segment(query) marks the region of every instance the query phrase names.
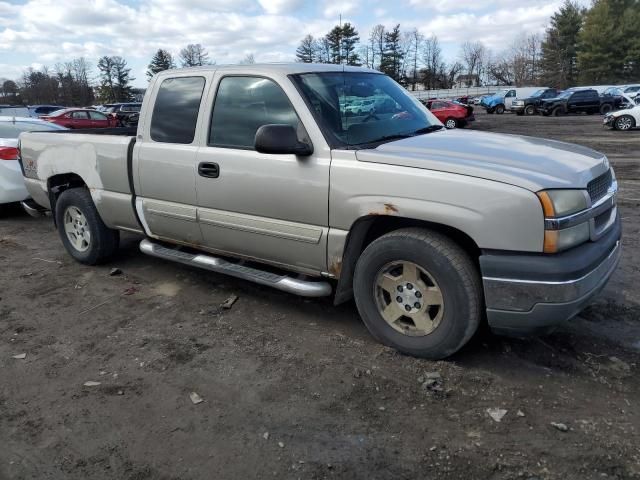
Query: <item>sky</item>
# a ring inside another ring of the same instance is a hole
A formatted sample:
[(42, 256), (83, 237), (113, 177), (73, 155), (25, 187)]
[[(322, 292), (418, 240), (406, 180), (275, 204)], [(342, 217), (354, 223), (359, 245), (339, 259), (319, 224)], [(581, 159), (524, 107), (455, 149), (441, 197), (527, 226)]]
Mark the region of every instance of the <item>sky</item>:
[[(210, 58), (220, 64), (237, 63), (251, 53), (257, 62), (294, 61), (297, 43), (308, 33), (320, 38), (338, 22), (339, 16), (356, 26), (362, 40), (366, 40), (372, 27), (378, 23), (390, 27), (400, 22), (403, 31), (416, 28), (426, 36), (436, 34), (441, 42), (446, 59), (452, 62), (458, 56), (460, 45), (466, 41), (480, 41), (496, 53), (506, 49), (519, 36), (530, 33), (543, 33), (550, 17), (562, 4), (562, 0), (319, 0), (312, 1), (297, 0), (0, 0), (0, 78), (18, 79), (26, 67), (39, 68), (83, 56), (94, 66), (101, 55), (119, 55), (125, 58), (131, 68), (135, 86), (144, 87), (147, 83), (145, 72), (151, 57), (158, 48), (168, 49), (176, 58), (181, 48), (190, 43), (200, 43), (208, 50)], [(588, 0), (579, 0), (579, 4), (587, 5)]]

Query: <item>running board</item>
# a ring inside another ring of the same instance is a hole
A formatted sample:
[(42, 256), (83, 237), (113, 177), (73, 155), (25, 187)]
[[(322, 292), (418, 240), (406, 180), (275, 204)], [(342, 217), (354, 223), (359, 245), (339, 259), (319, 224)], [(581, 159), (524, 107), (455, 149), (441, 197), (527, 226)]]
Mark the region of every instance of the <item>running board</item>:
[(194, 254), (166, 247), (145, 239), (139, 245), (141, 252), (156, 257), (225, 274), (284, 291), (306, 297), (321, 297), (330, 295), (333, 290), (327, 281), (311, 281), (300, 279), (256, 269), (245, 265), (230, 262), (221, 258), (203, 254)]

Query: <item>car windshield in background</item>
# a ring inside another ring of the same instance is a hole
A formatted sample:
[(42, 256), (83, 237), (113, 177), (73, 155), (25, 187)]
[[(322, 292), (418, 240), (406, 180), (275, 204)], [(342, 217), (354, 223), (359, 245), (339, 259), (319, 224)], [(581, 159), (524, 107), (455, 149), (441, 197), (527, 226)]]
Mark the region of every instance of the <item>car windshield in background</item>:
[(347, 72), (326, 72), (294, 75), (292, 77), (312, 110), (318, 123), (334, 145), (348, 148), (368, 146), (432, 131), (443, 128), (434, 116), (403, 88), (390, 78), (382, 74)]
[(540, 96), (547, 90), (545, 89), (541, 89), (535, 92), (531, 95), (531, 98), (535, 98)]
[(0, 122), (0, 138), (17, 138), (21, 133), (31, 131), (67, 130), (65, 128), (52, 123), (44, 122), (21, 122), (17, 121), (15, 122)]
[(559, 94), (557, 98), (567, 98), (571, 96), (572, 94), (576, 92), (577, 91), (572, 91), (568, 90), (570, 91), (566, 91)]

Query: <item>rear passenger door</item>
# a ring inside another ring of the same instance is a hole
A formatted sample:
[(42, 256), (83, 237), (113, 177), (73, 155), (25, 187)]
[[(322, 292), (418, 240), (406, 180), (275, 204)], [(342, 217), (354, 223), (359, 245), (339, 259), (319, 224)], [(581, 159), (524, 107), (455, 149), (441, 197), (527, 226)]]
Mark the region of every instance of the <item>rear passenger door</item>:
[(71, 113), (71, 123), (72, 127), (77, 129), (86, 128), (91, 128), (91, 123), (89, 119), (88, 113), (85, 111), (75, 111)]
[(196, 133), (201, 106), (207, 83), (212, 73), (183, 75), (158, 78), (153, 86), (150, 100), (153, 111), (145, 116), (146, 121), (142, 128), (142, 139), (138, 138), (133, 168), (137, 197), (136, 206), (140, 217), (146, 224), (146, 228), (151, 236), (193, 245), (201, 245), (202, 237), (197, 221), (196, 166), (198, 145)]
[[(205, 246), (215, 251), (255, 259), (304, 271), (317, 272), (326, 271), (326, 245), (328, 228), (329, 154), (320, 148), (319, 142), (315, 142), (313, 155), (305, 157), (266, 154), (255, 151), (254, 141), (257, 128), (267, 124), (289, 124), (296, 129), (299, 138), (306, 138), (308, 131), (281, 84), (272, 78), (250, 75), (226, 75), (219, 76), (206, 144), (200, 149), (197, 160), (199, 172), (196, 178), (198, 197), (198, 216)], [(295, 88), (285, 80), (279, 79), (295, 96)]]

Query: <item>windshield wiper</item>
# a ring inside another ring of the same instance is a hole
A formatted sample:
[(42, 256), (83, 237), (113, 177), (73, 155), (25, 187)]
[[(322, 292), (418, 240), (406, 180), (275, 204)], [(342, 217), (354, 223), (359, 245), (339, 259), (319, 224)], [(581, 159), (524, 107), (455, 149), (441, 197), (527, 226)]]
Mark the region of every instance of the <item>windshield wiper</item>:
[(429, 133), (443, 129), (444, 127), (440, 125), (432, 125), (425, 127), (417, 130), (413, 132), (413, 135), (417, 135)]

